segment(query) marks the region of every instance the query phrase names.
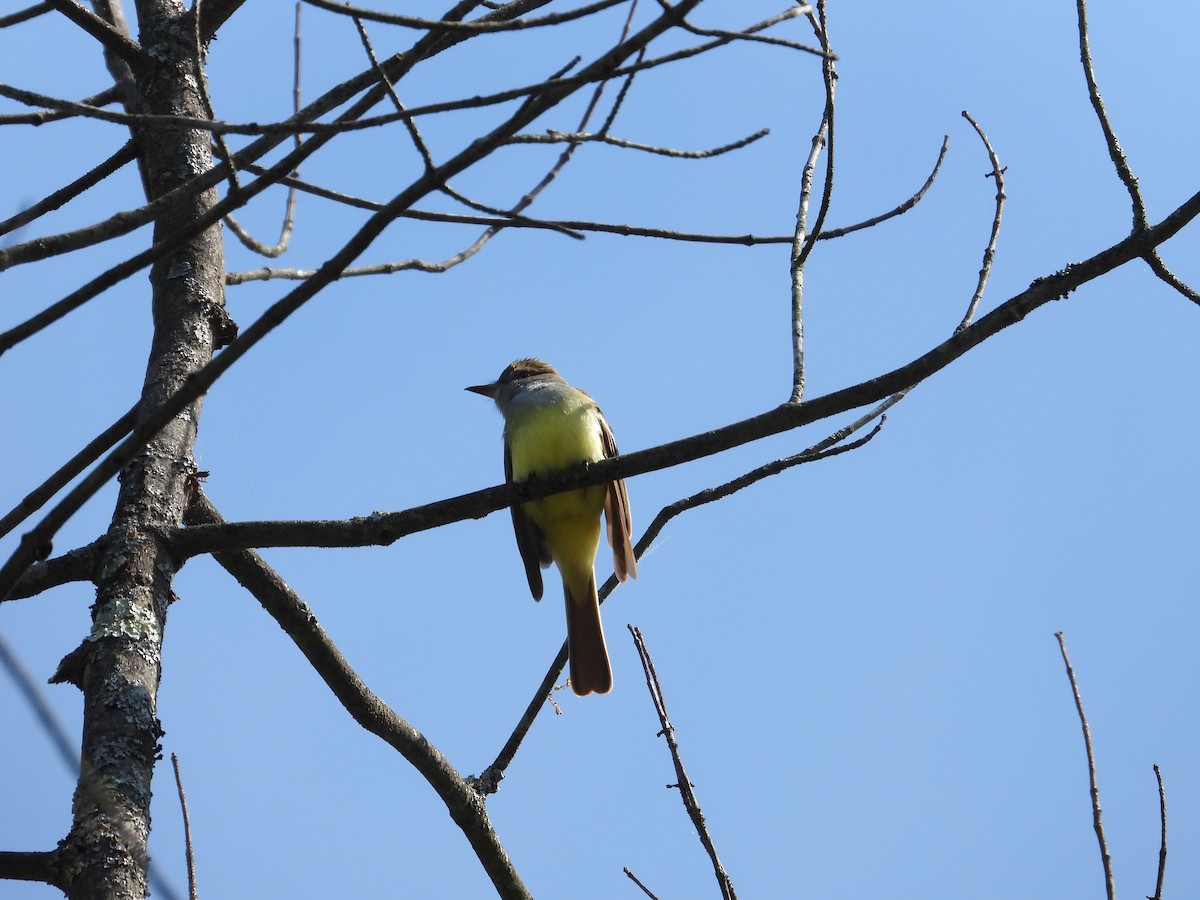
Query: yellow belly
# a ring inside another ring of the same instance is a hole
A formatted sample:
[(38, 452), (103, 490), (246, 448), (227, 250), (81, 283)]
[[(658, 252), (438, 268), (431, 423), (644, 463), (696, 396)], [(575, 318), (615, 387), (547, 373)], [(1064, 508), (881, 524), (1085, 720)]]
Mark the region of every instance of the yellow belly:
[[(567, 396), (558, 395), (552, 403), (539, 402), (511, 411), (506, 425), (513, 479), (519, 481), (569, 468), (583, 462), (599, 461), (605, 456), (594, 406), (581, 394), (572, 390)], [(603, 484), (567, 492), (524, 503), (524, 511), (545, 535), (551, 555), (569, 584), (589, 580), (600, 539), (601, 517), (607, 488)]]
[(592, 462), (604, 459), (604, 453), (594, 407), (583, 398), (561, 397), (554, 404), (532, 403), (522, 408), (512, 410), (506, 429), (511, 456), (513, 480), (524, 480), (531, 474), (556, 472), (584, 461)]

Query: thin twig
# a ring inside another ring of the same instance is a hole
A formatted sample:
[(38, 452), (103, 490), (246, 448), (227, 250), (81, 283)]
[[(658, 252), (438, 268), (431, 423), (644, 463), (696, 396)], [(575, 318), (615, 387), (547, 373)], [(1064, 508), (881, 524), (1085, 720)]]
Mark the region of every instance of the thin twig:
[[(285, 211), (279, 238), (275, 244), (269, 246), (259, 241), (247, 232), (231, 213), (224, 220), (241, 243), (254, 253), (270, 258), (276, 258), (282, 255), (289, 245), (294, 226), (294, 219), (298, 190), (294, 185), (289, 185), (285, 205)], [(301, 109), (301, 2), (296, 2), (295, 9), (293, 45), (294, 50), (293, 69), (293, 117), (299, 117)], [(231, 158), (226, 142), (222, 139), (216, 141), (220, 157), (226, 161)], [(300, 134), (293, 136), (294, 150), (299, 150), (301, 143)], [(299, 169), (295, 168), (290, 174), (294, 177), (299, 177)], [(231, 172), (237, 167), (229, 167)], [(237, 182), (233, 180), (235, 188)]]
[[(814, 235), (819, 234), (830, 203), (833, 177), (833, 140), (835, 81), (834, 60), (827, 36), (824, 0), (818, 0), (818, 19), (810, 11), (806, 13), (827, 55), (822, 62), (826, 99), (819, 127), (813, 138), (809, 155), (802, 170), (800, 193), (790, 263), (791, 293), (791, 332), (793, 359), (793, 380), (789, 403), (800, 403), (803, 399), (806, 382), (803, 319), (804, 272), (807, 259), (814, 243)], [(826, 174), (822, 200), (815, 225), (810, 232), (808, 216), (817, 161), (822, 150), (828, 147)]]
[(59, 208), (120, 169), (129, 162), (136, 158), (136, 150), (131, 140), (104, 161), (69, 184), (53, 192), (19, 213), (0, 223), (0, 235), (8, 233), (28, 224), (45, 214)]
[[(660, 228), (579, 220), (544, 220), (527, 217), (502, 219), (411, 209), (402, 213), (405, 218), (454, 224), (474, 224), (487, 226), (592, 232), (680, 241), (729, 244), (752, 246), (767, 244), (792, 244), (795, 235), (728, 235), (696, 233)], [(823, 231), (815, 240), (832, 239), (871, 227), (910, 210), (923, 198), (939, 173), (947, 151), (948, 139), (944, 139), (935, 166), (920, 189), (903, 203), (888, 212), (851, 225)], [(383, 203), (354, 196), (285, 176), (278, 181), (282, 184), (294, 185), (298, 190), (358, 209), (377, 211), (383, 207)], [(291, 269), (287, 270), (261, 269), (248, 272), (230, 273), (227, 283), (234, 284), (270, 278), (304, 278), (314, 274), (312, 270)], [(260, 176), (268, 171), (263, 167), (250, 163), (241, 167)], [(375, 274), (375, 266), (362, 269), (348, 269), (345, 274)]]
[[(353, 20), (360, 38), (360, 40), (372, 69), (376, 72), (379, 82), (386, 92), (398, 112), (405, 112), (406, 108), (395, 89), (394, 85), (379, 62), (361, 17), (355, 16)], [(436, 166), (431, 153), (420, 132), (414, 119), (408, 117), (404, 122), (414, 145), (421, 157), (427, 171), (433, 170)]]
[(940, 170), (948, 149), (948, 135), (945, 135), (939, 153), (932, 171), (918, 191), (898, 206), (887, 212), (852, 225), (831, 229), (825, 229), (819, 234), (814, 236), (814, 240), (827, 240), (839, 237), (861, 230), (875, 226), (894, 217), (901, 215), (914, 207), (922, 199), (934, 182)]
[(138, 406), (136, 404), (90, 442), (41, 484), (28, 494), (11, 510), (0, 519), (0, 537), (4, 536), (52, 498), (56, 493), (130, 432), (136, 423)]
[(1115, 900), (1115, 887), (1111, 859), (1101, 818), (1101, 811), (1094, 756), (1089, 725), (1084, 712), (1082, 701), (1074, 673), (1067, 654), (1063, 632), (1056, 632), (1055, 636), (1058, 642), (1073, 694), (1078, 715), (1081, 724), (1086, 751), (1094, 829), (1097, 835), (1104, 873), (1108, 900)]
[(1096, 80), (1089, 45), (1086, 0), (1076, 0), (1080, 56), (1090, 100), (1103, 132), (1110, 156), (1118, 175), (1131, 197), (1134, 231), (1144, 231), (1148, 226), (1147, 210), (1137, 180), (1119, 143), (1109, 119)]
[(770, 130), (764, 128), (748, 136), (727, 144), (708, 149), (690, 151), (641, 143), (604, 134), (578, 133), (566, 133), (550, 129), (544, 134), (526, 134), (516, 135), (507, 142), (511, 144), (538, 144), (599, 142), (626, 149), (632, 149), (673, 158), (686, 159), (708, 159), (744, 147), (768, 135)]
[(725, 41), (757, 41), (782, 46), (827, 58), (831, 52), (828, 47), (815, 48), (788, 40), (760, 35), (759, 33), (773, 26), (796, 17), (810, 14), (812, 9), (811, 5), (798, 3), (756, 25), (739, 31), (699, 28), (686, 21), (682, 24), (684, 29), (699, 36), (709, 36)]
[[(579, 144), (569, 143), (540, 181), (521, 198), (509, 211), (513, 214), (523, 213), (536, 199), (558, 176), (572, 159)], [(612, 73), (609, 77), (598, 82), (591, 94), (575, 131), (582, 131), (586, 128), (597, 108), (609, 81), (616, 73)], [(624, 99), (626, 91), (636, 72), (636, 65), (641, 64), (645, 57), (646, 47), (642, 46), (635, 56), (635, 69), (627, 75), (626, 89), (620, 92), (617, 101), (604, 126), (604, 133), (611, 124), (617, 110)], [(634, 17), (638, 3), (634, 0), (629, 6), (629, 10), (621, 28), (617, 46), (624, 45), (631, 31)], [(494, 231), (490, 230), (484, 234), (489, 238), (493, 235)]]
[(1169, 269), (1156, 251), (1151, 251), (1143, 257), (1155, 275), (1195, 304), (1200, 305), (1200, 293), (1185, 283)]
[[(205, 72), (205, 47), (201, 26), (202, 5), (201, 0), (193, 0), (193, 51), (192, 62), (194, 67), (193, 76), (196, 80), (198, 92), (204, 114), (211, 120), (216, 120), (215, 111), (208, 88), (207, 78)], [(221, 158), (228, 158), (232, 155), (225, 140), (224, 134), (216, 133), (211, 137), (221, 150)], [(225, 174), (231, 188), (235, 190), (240, 188), (236, 167), (228, 167)]]
[[(413, 269), (429, 273), (441, 273), (467, 260), (485, 244), (487, 239), (479, 239), (467, 248), (438, 264), (416, 259), (411, 259), (398, 264), (384, 264), (384, 268), (390, 272)], [(371, 64), (396, 109), (403, 114), (407, 109), (379, 62), (362, 19), (356, 15), (353, 20), (360, 36), (360, 40)], [(521, 221), (525, 218), (517, 214), (486, 205), (465, 196), (447, 184), (441, 184), (438, 190), (466, 206), (505, 220)], [(436, 167), (432, 153), (420, 132), (416, 120), (408, 116), (403, 121), (413, 143), (424, 164), (426, 173), (432, 172)], [(347, 271), (350, 275), (382, 274), (378, 271), (369, 271), (372, 267), (366, 267)], [(574, 238), (582, 240), (584, 236), (565, 229), (555, 229)], [(494, 235), (494, 231), (485, 237)]]
[[(778, 37), (744, 32), (734, 32), (722, 29), (705, 29), (696, 27), (685, 21), (684, 28), (690, 32), (699, 36), (728, 38), (737, 41), (757, 42), (791, 49), (823, 57), (830, 57), (830, 52), (827, 48), (815, 47)], [(785, 11), (788, 18), (811, 13), (812, 7), (808, 5), (797, 5)]]
[[(73, 117), (76, 113), (68, 111), (43, 110), (39, 112), (0, 115), (0, 125), (24, 124), (38, 126), (51, 122)], [(80, 103), (88, 106), (99, 107), (115, 102), (119, 102), (122, 95), (121, 87), (117, 85), (112, 85), (98, 93), (83, 99)]]
[(196, 885), (194, 849), (190, 827), (190, 820), (185, 792), (182, 783), (179, 762), (176, 753), (172, 752), (171, 758), (181, 811), (184, 834), (186, 864), (188, 876), (188, 888), (190, 900), (198, 900), (198, 894)]
[(983, 130), (966, 109), (961, 114), (972, 125), (985, 147), (993, 170), (986, 176), (995, 179), (996, 189), (996, 205), (989, 240), (985, 248), (976, 288), (963, 319), (957, 327), (956, 332), (960, 332), (969, 326), (982, 298), (994, 259), (1004, 204), (1006, 199), (1003, 178), (1004, 169)]
[(1147, 900), (1162, 900), (1167, 854), (1167, 816), (1165, 790), (1160, 769), (1158, 765), (1154, 763), (1153, 768), (1157, 781), (1160, 807), (1161, 837), (1155, 894)]
[[(831, 434), (821, 441), (801, 452), (760, 466), (722, 484), (707, 488), (671, 503), (661, 509), (637, 543), (636, 552), (639, 559), (648, 549), (668, 522), (685, 511), (720, 500), (765, 479), (799, 465), (831, 457), (860, 448), (875, 437), (886, 422), (886, 412), (906, 395), (907, 391), (902, 391), (890, 397), (849, 425)], [(878, 423), (868, 434), (846, 445), (836, 446), (847, 437), (877, 419)]]
[[(618, 78), (708, 53), (731, 42), (733, 37), (719, 37), (714, 40), (651, 58), (640, 55), (635, 61), (611, 68), (601, 76), (594, 65), (586, 73), (550, 79), (489, 94), (433, 103), (398, 112), (369, 117), (342, 116), (332, 123), (316, 122), (307, 117), (270, 123), (232, 123), (194, 117), (153, 114), (118, 113), (100, 109), (0, 83), (0, 95), (30, 105), (69, 111), (88, 117), (119, 124), (202, 130), (218, 133), (287, 136), (298, 134), (332, 135), (374, 128), (411, 118), (490, 107), (524, 99), (536, 98), (546, 93), (573, 92), (591, 83)], [(736, 34), (752, 33), (773, 21), (768, 20)]]
[(641, 889), (646, 896), (652, 900), (658, 900), (657, 896), (648, 889), (634, 874), (628, 867), (623, 867), (623, 871), (627, 876), (631, 880)]
[(731, 879), (721, 863), (694, 790), (685, 770), (675, 736), (674, 728), (669, 719), (660, 681), (640, 630), (630, 624), (629, 628), (642, 663), (648, 689), (662, 728), (659, 734), (665, 738), (676, 771), (677, 783), (667, 787), (678, 787), (684, 806), (711, 861), (723, 900), (736, 900), (736, 893)]
[(303, 0), (309, 4), (325, 10), (366, 20), (423, 30), (433, 33), (440, 32), (463, 33), (469, 35), (519, 30), (545, 26), (551, 26), (592, 15), (619, 4), (627, 0), (604, 0), (576, 9), (535, 18), (500, 20), (479, 20), (468, 22), (437, 20), (387, 13), (332, 0)]

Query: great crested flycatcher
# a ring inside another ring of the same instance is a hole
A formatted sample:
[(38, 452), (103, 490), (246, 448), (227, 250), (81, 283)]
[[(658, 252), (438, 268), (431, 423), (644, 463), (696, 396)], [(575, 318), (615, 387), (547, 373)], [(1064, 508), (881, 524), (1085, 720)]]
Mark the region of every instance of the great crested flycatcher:
[[(611, 691), (612, 673), (602, 628), (594, 571), (600, 535), (600, 514), (605, 513), (609, 546), (613, 547), (614, 569), (620, 581), (636, 576), (636, 559), (630, 542), (631, 522), (625, 481), (618, 479), (602, 484), (556, 494), (510, 507), (516, 538), (533, 598), (540, 600), (543, 592), (542, 569), (554, 561), (562, 577), (565, 598), (571, 685), (577, 696)], [(597, 405), (588, 394), (568, 384), (552, 366), (536, 358), (525, 358), (512, 362), (494, 383), (468, 387), (469, 391), (493, 398), (504, 417), (504, 465), (506, 482), (523, 481), (618, 455), (612, 432)]]

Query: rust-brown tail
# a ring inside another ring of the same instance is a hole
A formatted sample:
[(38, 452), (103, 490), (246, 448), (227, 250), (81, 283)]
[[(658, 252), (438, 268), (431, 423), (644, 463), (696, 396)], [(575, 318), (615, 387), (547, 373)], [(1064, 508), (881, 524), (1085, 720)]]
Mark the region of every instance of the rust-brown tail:
[(588, 583), (587, 593), (576, 598), (564, 579), (563, 585), (565, 597), (571, 684), (575, 694), (582, 696), (592, 693), (607, 694), (612, 688), (612, 672), (601, 623), (599, 603), (593, 574)]

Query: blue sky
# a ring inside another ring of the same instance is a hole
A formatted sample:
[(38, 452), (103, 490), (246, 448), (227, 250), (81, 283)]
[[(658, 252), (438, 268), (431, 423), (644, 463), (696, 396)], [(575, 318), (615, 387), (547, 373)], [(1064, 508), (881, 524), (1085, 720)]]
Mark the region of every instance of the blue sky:
[[(797, 469), (674, 520), (603, 610), (617, 686), (607, 698), (555, 694), (563, 714), (542, 714), (487, 808), (500, 837), (537, 897), (638, 897), (625, 865), (662, 897), (716, 896), (713, 876), (682, 806), (625, 623), (641, 628), (657, 666), (687, 766), (723, 861), (742, 897), (1092, 898), (1104, 895), (1080, 731), (1053, 633), (1064, 631), (1091, 724), (1116, 886), (1127, 897), (1153, 894), (1160, 826), (1153, 763), (1162, 766), (1170, 813), (1169, 895), (1200, 891), (1200, 774), (1197, 770), (1197, 480), (1200, 310), (1133, 263), (1006, 330), (912, 391), (866, 448)], [(694, 245), (611, 236), (508, 232), (449, 274), (348, 279), (321, 293), (228, 372), (205, 400), (197, 453), (211, 499), (228, 519), (341, 518), (415, 506), (501, 481), (500, 417), (462, 387), (492, 379), (516, 356), (542, 355), (601, 402), (623, 451), (641, 449), (754, 415), (789, 395), (788, 248)], [(1127, 235), (1130, 203), (1109, 162), (1079, 68), (1074, 5), (1059, 1), (1007, 18), (988, 6), (947, 3), (831, 5), (839, 70), (834, 228), (894, 207), (921, 185), (947, 133), (951, 149), (935, 187), (914, 211), (870, 231), (818, 245), (805, 278), (810, 398), (898, 367), (945, 339), (960, 320), (974, 286), (994, 207), (987, 157), (960, 111), (976, 116), (1006, 167), (1007, 207), (983, 312), (1031, 283)], [(180, 573), (167, 630), (159, 707), (165, 752), (181, 756), (203, 893), (216, 897), (488, 897), (491, 887), (434, 793), (392, 750), (354, 724), (271, 619), (212, 561), (195, 559)], [(561, 643), (564, 622), (552, 574), (544, 603), (530, 601), (506, 513), (367, 549), (264, 551), (369, 685), (468, 774), (491, 763)], [(585, 145), (532, 214), (726, 233), (785, 234), (793, 227), (798, 180), (822, 102), (817, 60), (776, 47), (740, 46), (640, 76), (612, 132), (630, 140), (700, 150), (769, 126), (772, 135), (736, 154), (691, 162)], [(3, 358), (0, 508), (6, 510), (137, 398), (149, 343), (147, 282), (137, 275)], [(1130, 9), (1096, 2), (1090, 16), (1098, 82), (1155, 222), (1195, 192), (1197, 10), (1181, 3)], [(12, 685), (0, 679), (0, 770), (11, 773), (0, 815), (0, 848), (49, 850), (69, 829), (72, 779)], [(538, 80), (612, 38), (624, 12), (618, 9), (569, 30), (498, 36), (435, 61), (400, 88), (409, 105)], [(283, 4), (246, 4), (211, 48), (209, 75), (219, 119), (269, 122), (290, 108), (291, 11)], [(119, 125), (69, 123), (4, 130), (5, 215), (79, 174), (127, 140)], [(0, 81), (59, 96), (82, 98), (108, 83), (99, 54), (72, 26), (41, 21), (0, 32)], [(665, 504), (817, 442), (852, 415), (629, 482), (637, 536)], [(0, 630), (40, 682), (87, 632), (90, 586), (72, 585), (0, 608)], [(305, 164), (303, 178), (374, 199), (390, 199), (419, 169), (399, 126), (352, 136)], [(0, 275), (7, 328), (145, 244), (145, 230), (112, 246)], [(310, 100), (365, 65), (351, 24), (306, 7), (304, 93)], [(292, 250), (275, 265), (315, 268), (359, 226), (362, 215), (302, 195)], [(558, 151), (514, 146), (454, 186), (497, 207), (515, 202)], [(397, 222), (360, 262), (447, 257), (475, 238), (474, 228)], [(185, 885), (179, 816), (167, 765), (155, 777), (153, 859), (181, 891)], [(64, 231), (137, 205), (136, 177), (127, 170), (35, 227)], [(423, 131), (438, 159), (460, 149), (495, 111), (429, 120)], [(116, 495), (111, 485), (70, 521), (55, 543), (60, 552), (102, 533)], [(293, 284), (270, 281), (229, 288), (228, 308), (243, 328)], [(712, 1), (696, 23), (729, 27), (755, 22), (783, 6)], [(1194, 224), (1163, 249), (1177, 275), (1198, 286), (1200, 233)], [(265, 240), (277, 234), (284, 194), (270, 190), (239, 218)], [(60, 686), (45, 691), (73, 736), (79, 731), (79, 694)], [(379, 54), (406, 47), (409, 32), (370, 26)], [(574, 128), (579, 98), (531, 130)], [(55, 897), (51, 888), (4, 883), (3, 898)], [(262, 266), (226, 234), (231, 271)], [(802, 19), (777, 33), (810, 42)]]

